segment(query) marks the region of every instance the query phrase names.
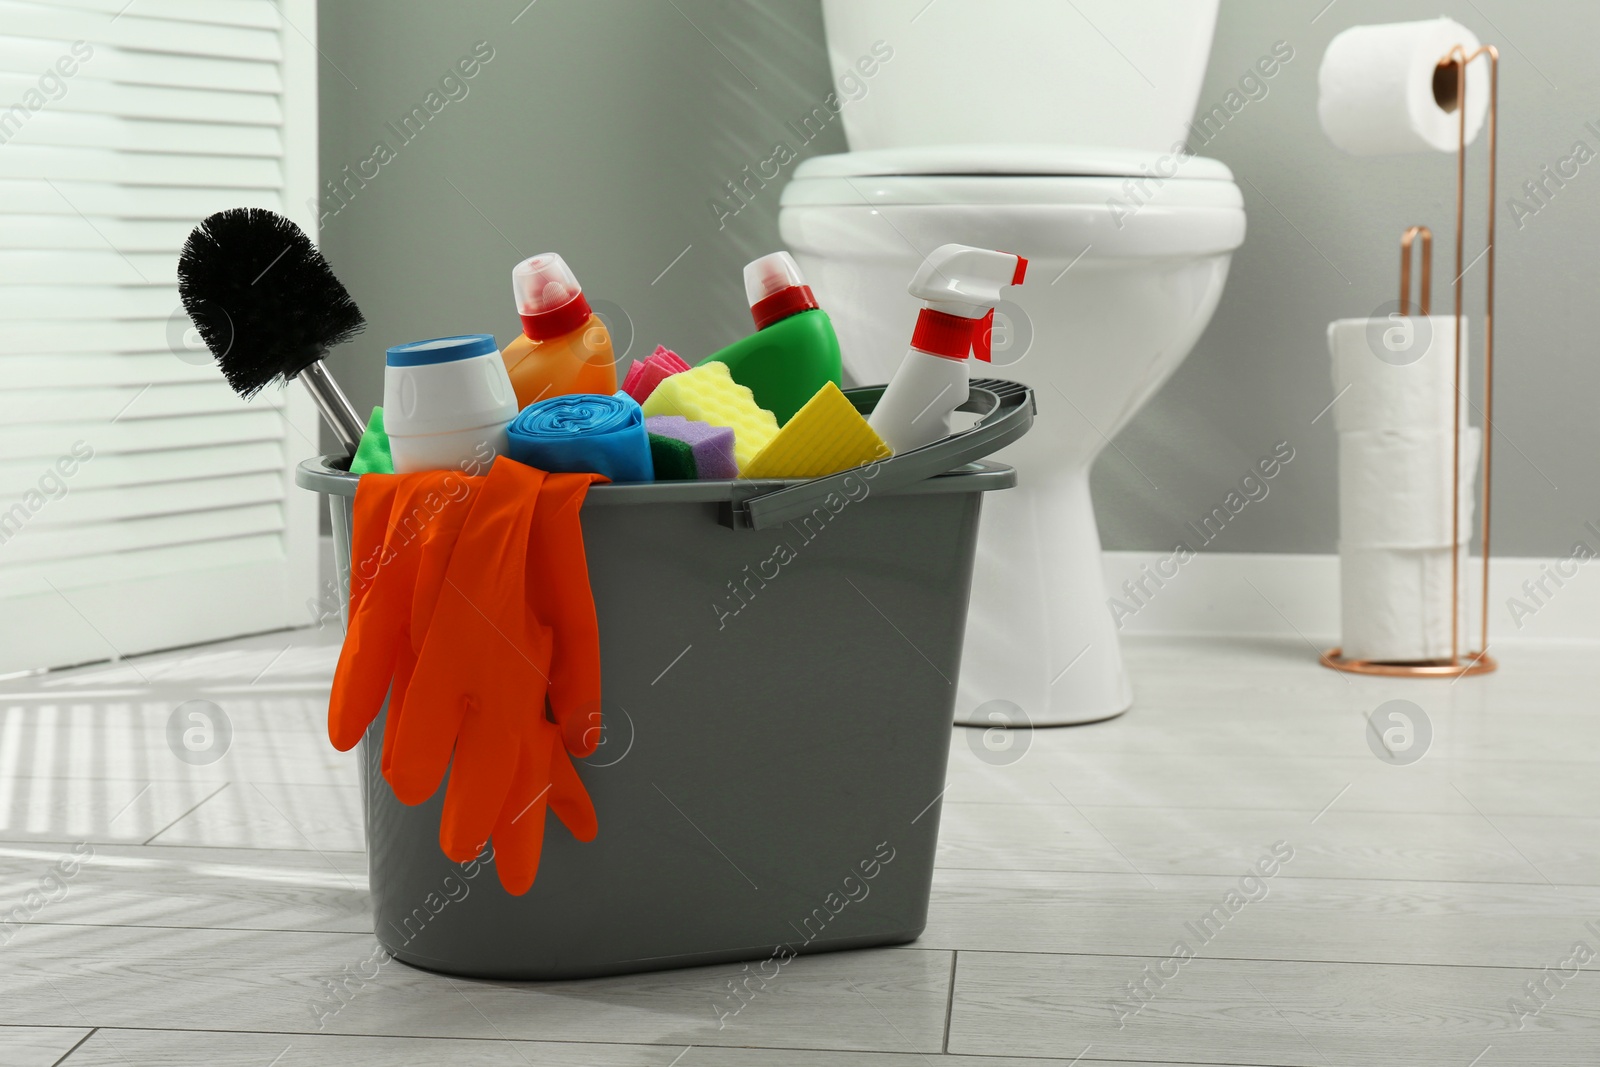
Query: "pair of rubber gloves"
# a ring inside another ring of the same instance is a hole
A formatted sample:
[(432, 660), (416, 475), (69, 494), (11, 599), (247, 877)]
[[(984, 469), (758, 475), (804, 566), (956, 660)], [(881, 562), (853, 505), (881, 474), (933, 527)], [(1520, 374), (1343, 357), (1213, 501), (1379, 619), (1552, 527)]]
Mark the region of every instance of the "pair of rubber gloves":
[(592, 840), (597, 830), (596, 811), (569, 757), (592, 755), (600, 738), (598, 632), (578, 516), (589, 486), (604, 479), (594, 474), (551, 474), (499, 457), (486, 477), (467, 477), (452, 471), (362, 476), (354, 504), (349, 622), (330, 698), (329, 738), (343, 752), (359, 741), (389, 698), (381, 761), (382, 773), (402, 802), (414, 806), (432, 797), (449, 771), (440, 830), (441, 849), (455, 862), (471, 861), (491, 839), (500, 882), (513, 895), (528, 891), (537, 871), (548, 807), (580, 841)]

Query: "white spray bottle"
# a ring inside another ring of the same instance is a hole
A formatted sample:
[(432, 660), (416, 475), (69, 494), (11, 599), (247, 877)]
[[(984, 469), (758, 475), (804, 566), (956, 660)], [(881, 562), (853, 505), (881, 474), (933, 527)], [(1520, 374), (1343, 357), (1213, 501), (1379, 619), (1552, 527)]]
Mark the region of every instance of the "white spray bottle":
[(928, 255), (907, 289), (910, 295), (924, 301), (906, 356), (869, 417), (870, 425), (896, 454), (937, 442), (950, 433), (950, 414), (968, 399), (969, 351), (986, 363), (990, 357), (990, 338), (994, 309), (1003, 288), (1023, 283), (1028, 260), (1014, 254), (951, 243), (941, 246)]

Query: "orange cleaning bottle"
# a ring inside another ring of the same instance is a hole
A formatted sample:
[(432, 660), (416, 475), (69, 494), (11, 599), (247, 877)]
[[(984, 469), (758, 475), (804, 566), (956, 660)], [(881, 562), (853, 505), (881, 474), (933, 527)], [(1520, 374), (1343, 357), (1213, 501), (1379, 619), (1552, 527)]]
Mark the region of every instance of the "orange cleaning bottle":
[(573, 272), (558, 253), (544, 253), (520, 262), (512, 272), (513, 292), (524, 329), (501, 353), (520, 408), (552, 396), (577, 393), (615, 394), (617, 387), (612, 340), (603, 321), (592, 311)]

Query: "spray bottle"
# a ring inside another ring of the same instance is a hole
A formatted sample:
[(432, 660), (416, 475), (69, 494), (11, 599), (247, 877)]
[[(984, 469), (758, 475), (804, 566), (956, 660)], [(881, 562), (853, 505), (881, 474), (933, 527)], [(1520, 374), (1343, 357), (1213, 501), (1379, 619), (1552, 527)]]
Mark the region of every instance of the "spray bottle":
[(968, 399), (968, 354), (973, 351), (979, 360), (989, 361), (993, 313), (1003, 287), (1022, 284), (1028, 260), (1017, 255), (952, 243), (937, 248), (927, 257), (908, 287), (909, 294), (923, 302), (906, 356), (872, 412), (868, 423), (896, 454), (936, 442), (950, 433), (950, 414)]
[(617, 388), (612, 341), (602, 320), (592, 311), (572, 270), (558, 253), (542, 253), (521, 262), (513, 269), (513, 292), (524, 329), (501, 353), (520, 408), (553, 396), (577, 393), (614, 394)]

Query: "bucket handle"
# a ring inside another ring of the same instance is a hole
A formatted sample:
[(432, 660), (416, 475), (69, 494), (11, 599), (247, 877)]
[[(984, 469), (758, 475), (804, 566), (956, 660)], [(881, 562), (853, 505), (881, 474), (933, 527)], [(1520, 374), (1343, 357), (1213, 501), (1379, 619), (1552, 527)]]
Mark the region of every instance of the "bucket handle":
[[(812, 513), (831, 494), (847, 495), (853, 483), (865, 482), (873, 492), (892, 491), (910, 486), (984, 458), (1020, 438), (1031, 426), (1036, 408), (1032, 389), (1019, 383), (998, 379), (977, 379), (970, 382), (968, 399), (955, 410), (980, 414), (977, 424), (932, 444), (839, 473), (774, 490), (760, 491), (761, 482), (751, 482), (750, 493), (723, 506), (722, 524), (737, 529), (768, 529)], [(846, 395), (861, 414), (869, 414), (883, 393), (884, 387), (852, 389)]]

